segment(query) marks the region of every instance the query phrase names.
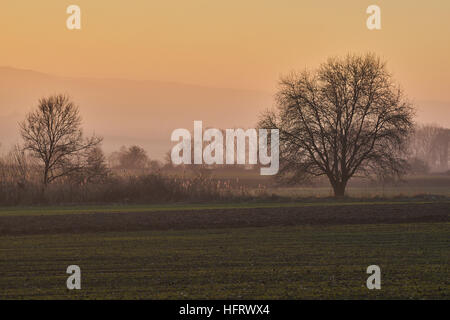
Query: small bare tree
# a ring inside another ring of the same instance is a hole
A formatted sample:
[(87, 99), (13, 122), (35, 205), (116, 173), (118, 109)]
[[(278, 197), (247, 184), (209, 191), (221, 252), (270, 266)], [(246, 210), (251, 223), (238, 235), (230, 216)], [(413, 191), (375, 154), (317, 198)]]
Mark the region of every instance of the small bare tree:
[(53, 181), (59, 178), (67, 176), (82, 169), (82, 163), (84, 162), (79, 160), (87, 150), (94, 148), (99, 145), (102, 139), (94, 136), (90, 138), (84, 139), (81, 127), (81, 119), (78, 108), (66, 95), (56, 95), (40, 99), (37, 110), (29, 113), (20, 125), (20, 130), (24, 143), (24, 149), (30, 151), (33, 156), (42, 162), (43, 172), (43, 185), (46, 186)]
[(150, 160), (146, 152), (142, 147), (135, 145), (128, 147), (122, 146), (120, 151), (113, 153), (110, 158), (110, 163), (111, 161), (113, 167), (124, 169), (144, 169), (148, 167)]
[(266, 128), (279, 128), (280, 134), (281, 177), (288, 177), (293, 182), (313, 176), (326, 176), (334, 190), (335, 197), (344, 196), (347, 183), (356, 174), (371, 174), (378, 173), (401, 174), (406, 163), (401, 155), (405, 145), (405, 140), (412, 127), (413, 108), (406, 100), (401, 91), (394, 83), (383, 62), (372, 53), (362, 56), (349, 55), (344, 58), (331, 58), (317, 70), (310, 72), (293, 73), (281, 80), (279, 90), (277, 94), (278, 112), (269, 112), (262, 117), (259, 126)]
[(74, 172), (68, 175), (68, 180), (73, 183), (81, 185), (85, 185), (93, 183), (104, 183), (110, 174), (110, 170), (107, 165), (106, 158), (100, 146), (95, 146), (97, 147), (90, 148), (79, 157), (78, 161), (80, 161), (79, 166), (81, 169)]

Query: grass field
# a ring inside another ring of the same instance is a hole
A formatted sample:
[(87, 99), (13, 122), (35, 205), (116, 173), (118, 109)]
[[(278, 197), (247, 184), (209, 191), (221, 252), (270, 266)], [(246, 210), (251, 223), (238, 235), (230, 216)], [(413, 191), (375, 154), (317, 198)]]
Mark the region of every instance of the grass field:
[[(285, 207), (237, 205), (196, 208), (182, 211), (175, 207), (159, 210), (141, 206), (132, 211), (81, 207), (50, 211), (43, 209), (44, 215), (23, 208), (14, 212), (0, 209), (0, 299), (212, 299), (357, 299), (448, 299), (450, 295), (449, 203), (363, 203), (347, 205), (289, 205)], [(67, 265), (79, 265), (82, 273), (82, 290), (68, 291), (65, 286)], [(373, 264), (380, 265), (382, 273), (382, 290), (368, 290), (365, 285), (367, 277), (366, 267)]]
[[(319, 198), (314, 201), (292, 202), (272, 202), (268, 201), (264, 202), (248, 202), (226, 203), (221, 202), (213, 203), (201, 203), (197, 204), (193, 203), (138, 205), (88, 205), (66, 206), (52, 206), (12, 207), (0, 207), (0, 217), (11, 216), (27, 216), (58, 215), (76, 214), (109, 213), (151, 212), (168, 211), (189, 211), (193, 210), (198, 211), (203, 210), (226, 209), (269, 208), (312, 207), (334, 206), (365, 205), (382, 205), (405, 204), (426, 204), (438, 202), (423, 199), (413, 200), (409, 199), (385, 200), (368, 200), (364, 201), (356, 199), (345, 199), (338, 202), (332, 198), (324, 200), (324, 198)], [(450, 205), (450, 199), (443, 201), (439, 201), (439, 203), (446, 203)]]

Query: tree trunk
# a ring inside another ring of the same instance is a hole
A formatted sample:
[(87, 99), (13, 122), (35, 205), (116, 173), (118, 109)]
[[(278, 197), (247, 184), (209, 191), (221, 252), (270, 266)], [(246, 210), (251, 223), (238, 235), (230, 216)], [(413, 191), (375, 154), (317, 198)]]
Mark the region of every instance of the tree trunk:
[(345, 196), (346, 182), (338, 182), (333, 185), (334, 194), (335, 198), (342, 198)]
[(49, 169), (47, 164), (46, 163), (44, 167), (43, 178), (43, 188), (46, 189), (49, 182)]

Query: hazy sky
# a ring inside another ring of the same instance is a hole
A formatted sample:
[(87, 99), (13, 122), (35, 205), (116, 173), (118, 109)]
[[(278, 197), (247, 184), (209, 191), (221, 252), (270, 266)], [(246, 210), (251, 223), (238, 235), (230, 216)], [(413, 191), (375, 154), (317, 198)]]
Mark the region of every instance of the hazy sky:
[[(405, 1), (367, 0), (206, 0), (174, 1), (152, 0), (38, 0), (0, 0), (0, 65), (27, 69), (68, 76), (116, 77), (180, 82), (218, 87), (254, 89), (272, 92), (280, 75), (295, 69), (315, 66), (328, 56), (353, 52), (373, 51), (388, 60), (390, 69), (413, 99), (443, 101), (450, 101), (450, 0), (411, 0)], [(71, 4), (79, 4), (82, 14), (82, 30), (69, 31), (66, 27), (66, 7)], [(381, 7), (382, 30), (370, 31), (366, 28), (366, 7), (374, 3)]]

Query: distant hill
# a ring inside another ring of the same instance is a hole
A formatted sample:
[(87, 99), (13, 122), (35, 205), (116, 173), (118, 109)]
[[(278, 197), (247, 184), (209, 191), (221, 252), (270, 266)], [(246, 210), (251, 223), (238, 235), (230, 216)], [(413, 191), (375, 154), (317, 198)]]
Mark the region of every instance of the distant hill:
[(170, 135), (175, 128), (186, 128), (192, 130), (194, 120), (202, 120), (205, 126), (222, 128), (243, 127), (253, 127), (256, 123), (260, 112), (272, 106), (272, 95), (264, 92), (204, 87), (174, 83), (165, 83), (149, 81), (137, 81), (117, 79), (72, 78), (55, 76), (37, 72), (4, 67), (0, 67), (0, 141), (3, 151), (19, 139), (17, 123), (23, 119), (25, 114), (37, 105), (38, 98), (55, 93), (68, 93), (80, 107), (86, 134), (94, 132), (104, 137), (104, 148), (108, 153), (125, 144), (137, 144), (143, 146), (152, 158), (161, 158), (171, 148)]

